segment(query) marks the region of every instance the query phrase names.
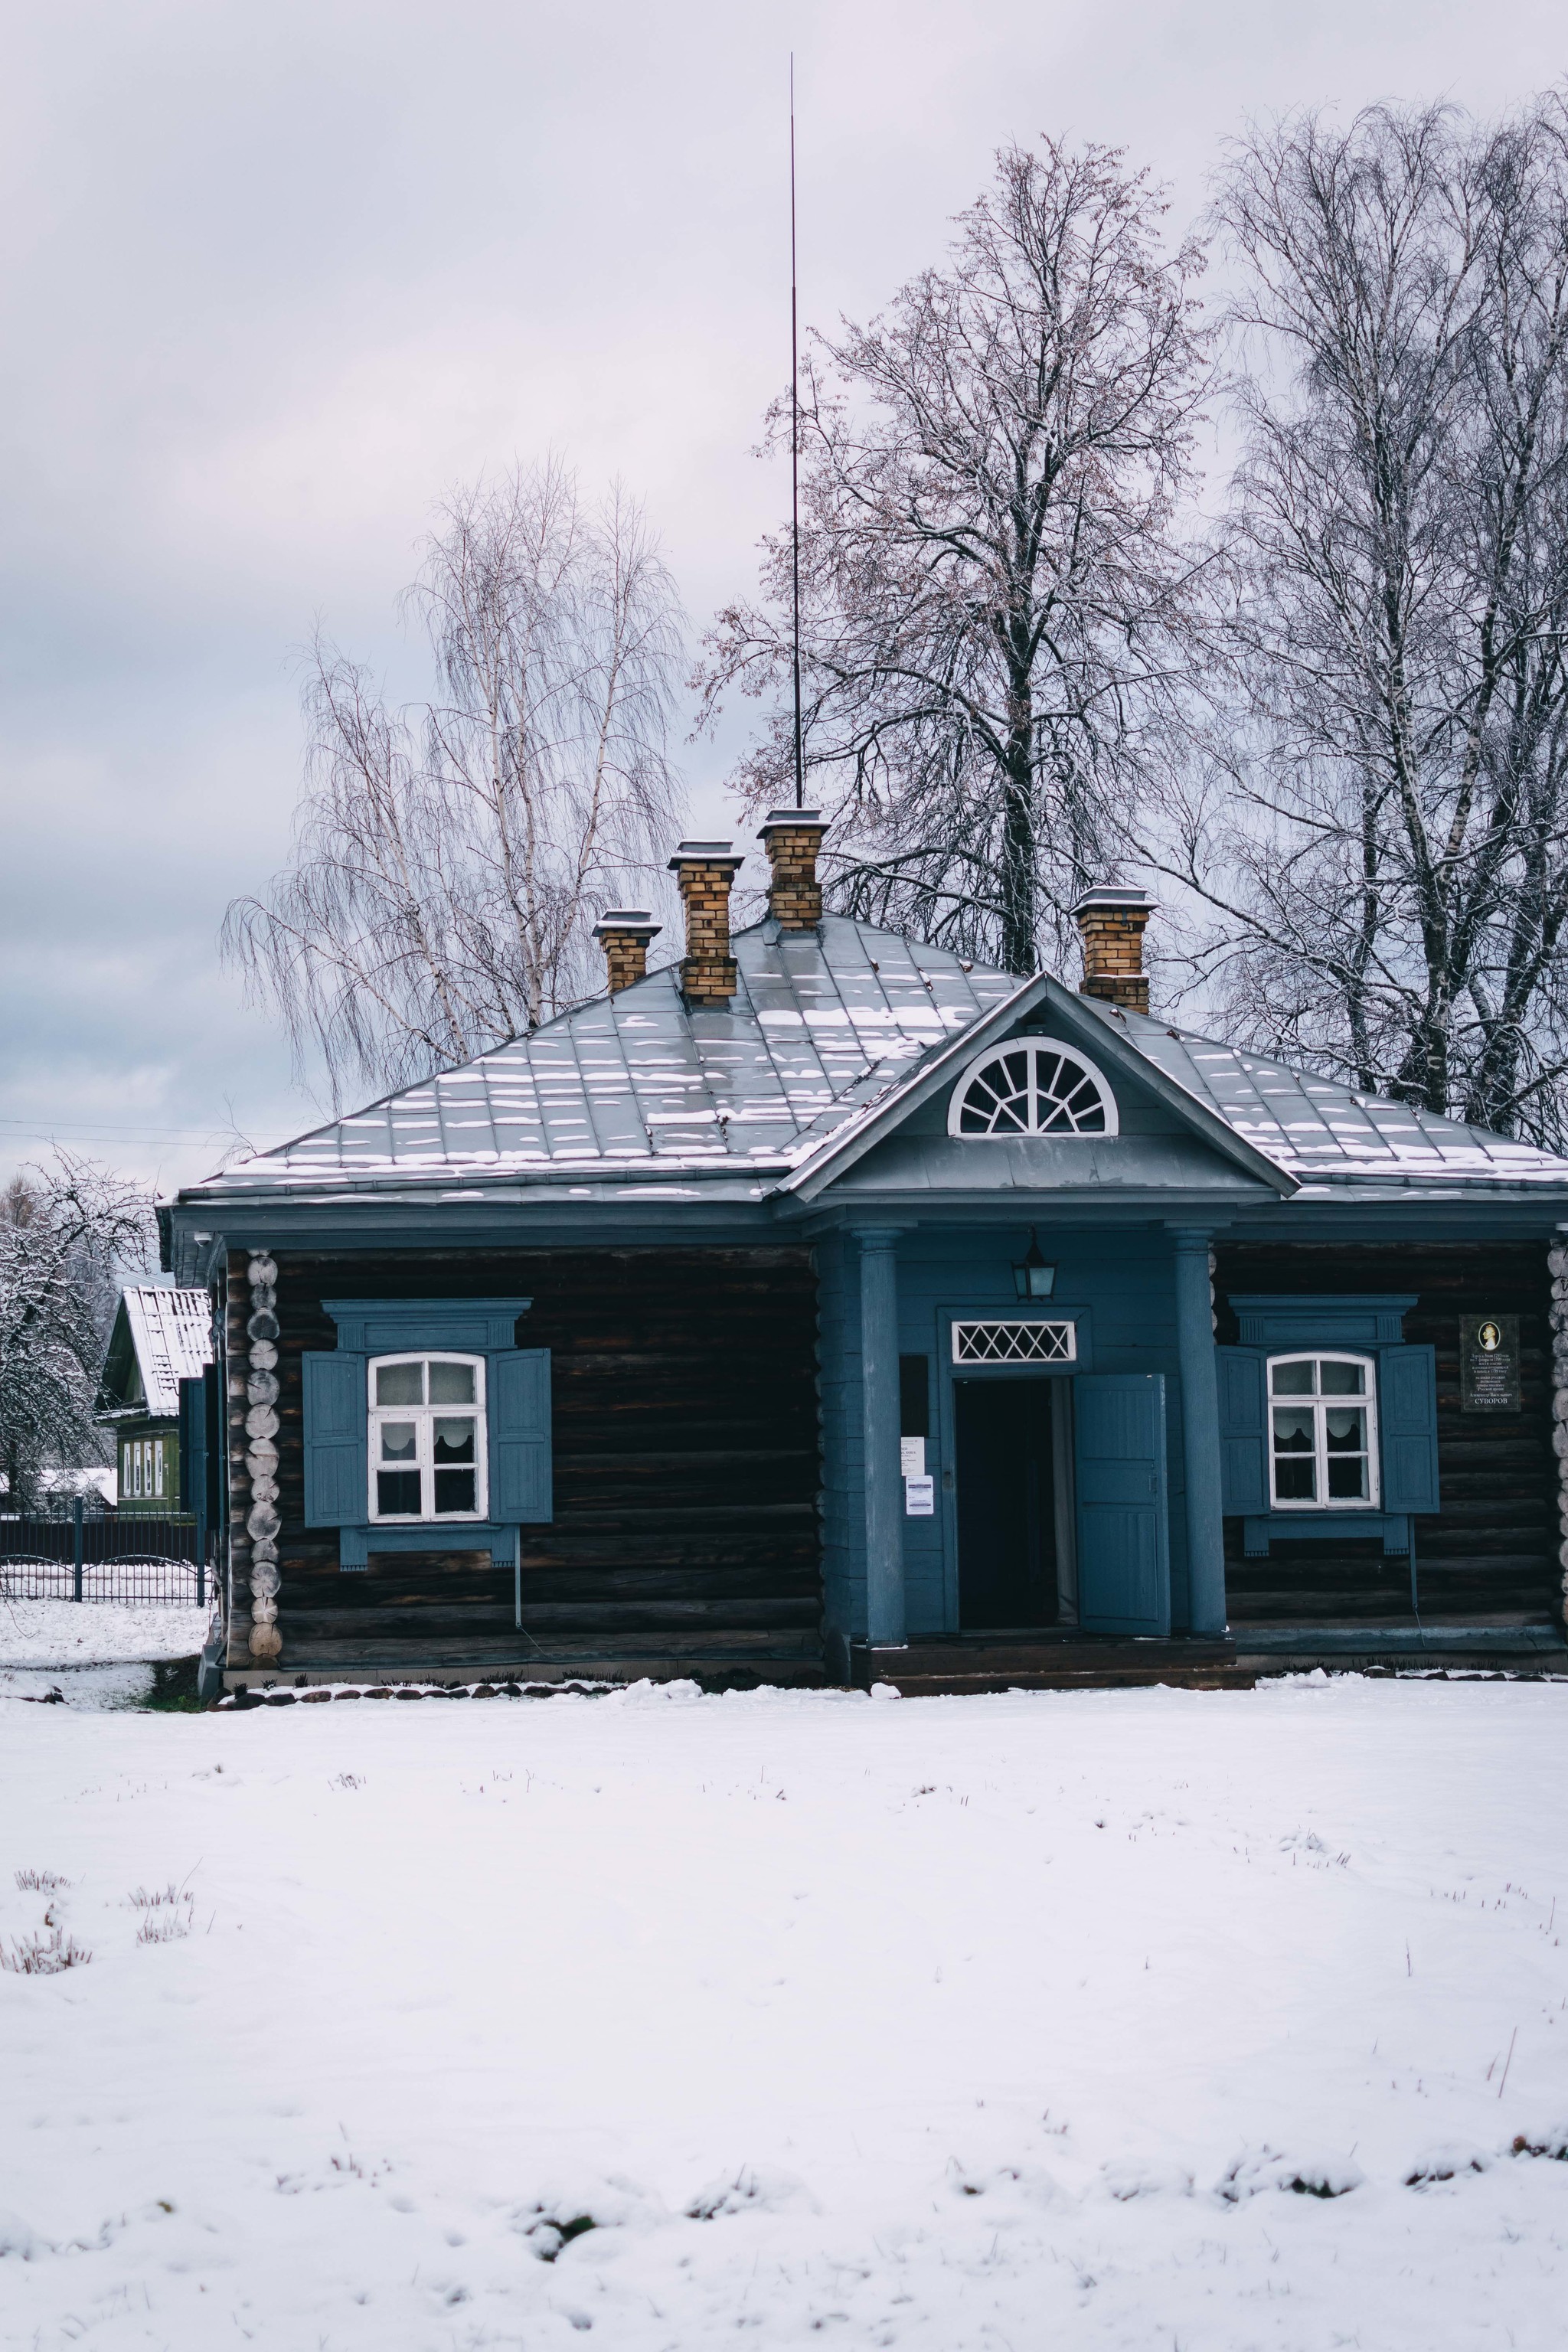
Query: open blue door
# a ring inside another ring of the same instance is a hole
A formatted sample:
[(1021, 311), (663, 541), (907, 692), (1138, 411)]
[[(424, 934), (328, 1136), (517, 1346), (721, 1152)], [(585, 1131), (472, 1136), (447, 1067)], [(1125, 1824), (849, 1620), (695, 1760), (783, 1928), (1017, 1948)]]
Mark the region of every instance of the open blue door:
[(1073, 1381), (1079, 1622), (1085, 1631), (1135, 1636), (1169, 1636), (1171, 1622), (1164, 1384), (1163, 1375), (1080, 1375)]

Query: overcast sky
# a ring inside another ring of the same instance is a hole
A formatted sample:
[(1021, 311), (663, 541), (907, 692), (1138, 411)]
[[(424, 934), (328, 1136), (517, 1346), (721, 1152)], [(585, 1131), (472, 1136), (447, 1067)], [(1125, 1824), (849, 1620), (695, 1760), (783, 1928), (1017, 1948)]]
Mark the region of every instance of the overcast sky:
[[(207, 1172), (234, 1129), (264, 1144), (314, 1122), (275, 1025), (219, 968), (215, 936), (230, 897), (260, 888), (286, 855), (300, 768), (295, 650), (313, 621), (414, 695), (420, 665), (393, 611), (433, 502), (459, 480), (558, 448), (594, 487), (618, 472), (649, 503), (695, 626), (753, 578), (757, 536), (778, 519), (786, 485), (752, 455), (763, 409), (787, 370), (786, 55), (796, 50), (803, 319), (867, 314), (942, 248), (948, 219), (979, 191), (999, 143), (1051, 134), (1120, 142), (1172, 183), (1178, 226), (1197, 213), (1219, 145), (1251, 112), (1446, 95), (1490, 113), (1568, 69), (1564, 10), (1535, 0), (971, 0), (541, 5), (537, 0), (110, 0), (11, 4), (0, 80), (0, 1164), (34, 1158), (50, 1136), (169, 1189)], [(697, 824), (729, 832), (722, 743), (686, 751)]]

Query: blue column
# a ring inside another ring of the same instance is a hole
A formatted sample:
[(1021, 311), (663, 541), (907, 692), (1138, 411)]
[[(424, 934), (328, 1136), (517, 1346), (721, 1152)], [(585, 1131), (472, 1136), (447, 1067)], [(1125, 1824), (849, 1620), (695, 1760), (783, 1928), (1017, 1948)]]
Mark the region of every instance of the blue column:
[(1209, 1266), (1210, 1236), (1207, 1231), (1182, 1228), (1174, 1232), (1176, 1302), (1182, 1397), (1189, 1585), (1190, 1630), (1195, 1634), (1221, 1635), (1226, 1625), (1217, 1378), (1213, 1328)]
[(900, 1454), (899, 1346), (895, 1248), (899, 1229), (871, 1228), (857, 1231), (860, 1253), (860, 1325), (863, 1417), (863, 1483), (868, 1640), (873, 1646), (902, 1646), (906, 1640)]

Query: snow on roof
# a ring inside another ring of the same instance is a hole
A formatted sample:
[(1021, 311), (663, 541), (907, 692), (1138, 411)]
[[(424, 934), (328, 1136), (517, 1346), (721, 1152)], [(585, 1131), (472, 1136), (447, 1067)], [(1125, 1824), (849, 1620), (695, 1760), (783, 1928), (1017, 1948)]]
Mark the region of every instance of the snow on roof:
[(205, 1290), (150, 1286), (127, 1286), (122, 1297), (150, 1414), (175, 1415), (179, 1410), (178, 1384), (182, 1379), (199, 1377), (213, 1356), (210, 1299)]
[(1568, 1184), (1568, 1160), (1540, 1149), (1292, 1068), (1271, 1058), (1169, 1026), (1155, 1017), (1131, 1013), (1112, 1019), (1132, 1045), (1268, 1157), (1305, 1182), (1314, 1178), (1468, 1179), (1506, 1183)]
[[(225, 1171), (197, 1189), (208, 1196), (258, 1188), (347, 1192), (364, 1181), (450, 1184), (455, 1178), (576, 1179), (687, 1177), (683, 1198), (742, 1178), (754, 1199), (905, 1083), (930, 1058), (1017, 991), (1016, 977), (847, 918), (827, 915), (819, 933), (783, 933), (768, 919), (734, 937), (738, 992), (730, 1007), (686, 1009), (674, 966), (570, 1012), (535, 1032)], [(1075, 1000), (1279, 1167), (1306, 1184), (1432, 1180), (1568, 1186), (1568, 1160), (1373, 1096), (1146, 1016)]]
[(674, 967), (567, 1013), (538, 1031), (225, 1172), (202, 1190), (249, 1189), (259, 1181), (336, 1185), (363, 1176), (666, 1171), (781, 1173), (910, 1071), (927, 1052), (968, 1027), (1017, 988), (1011, 975), (965, 964), (952, 953), (830, 915), (816, 933), (783, 933), (767, 921), (734, 937), (739, 988), (730, 1008), (686, 1011)]

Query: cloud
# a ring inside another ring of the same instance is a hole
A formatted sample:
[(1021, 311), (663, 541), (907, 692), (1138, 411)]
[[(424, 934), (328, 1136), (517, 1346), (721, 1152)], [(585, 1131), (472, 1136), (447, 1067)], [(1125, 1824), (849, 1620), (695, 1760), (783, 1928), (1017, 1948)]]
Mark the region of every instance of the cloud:
[[(421, 657), (394, 617), (432, 505), (454, 482), (558, 447), (595, 484), (617, 473), (647, 498), (697, 624), (753, 577), (755, 541), (783, 510), (783, 480), (749, 454), (786, 366), (785, 55), (797, 49), (804, 317), (866, 314), (942, 247), (948, 220), (979, 188), (996, 144), (1047, 130), (1122, 142), (1174, 183), (1177, 222), (1195, 212), (1219, 141), (1250, 111), (1318, 100), (1453, 93), (1486, 111), (1552, 79), (1560, 67), (1557, 12), (1538, 5), (1327, 5), (1294, 15), (1241, 4), (952, 6), (944, 0), (802, 0), (802, 5), (400, 5), (400, 0), (59, 2), (14, 20), (0, 108), (0, 195), (9, 233), (0, 280), (0, 814), (2, 1163), (52, 1127), (105, 1136), (100, 1155), (168, 1183), (205, 1172), (230, 1118), (268, 1138), (311, 1122), (276, 1032), (216, 966), (216, 934), (228, 897), (261, 886), (287, 851), (300, 743), (290, 654), (316, 618), (406, 695), (419, 691)], [(691, 753), (696, 823), (721, 828), (735, 730)]]

